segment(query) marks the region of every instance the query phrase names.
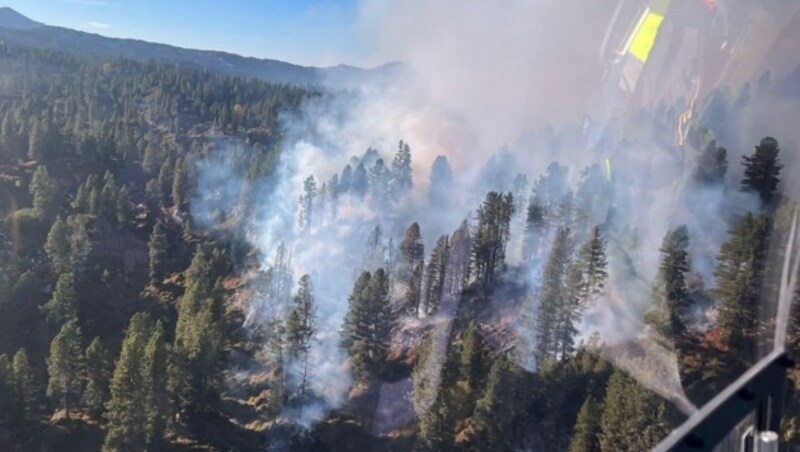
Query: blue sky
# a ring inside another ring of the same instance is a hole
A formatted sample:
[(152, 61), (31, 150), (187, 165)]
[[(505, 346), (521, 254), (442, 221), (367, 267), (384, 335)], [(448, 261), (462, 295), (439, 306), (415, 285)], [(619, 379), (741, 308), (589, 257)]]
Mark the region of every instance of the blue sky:
[(8, 6), (36, 21), (114, 37), (134, 38), (192, 48), (222, 50), (249, 56), (277, 59), (307, 65), (363, 64), (370, 58), (366, 41), (357, 37), (358, 0), (0, 0), (0, 6)]

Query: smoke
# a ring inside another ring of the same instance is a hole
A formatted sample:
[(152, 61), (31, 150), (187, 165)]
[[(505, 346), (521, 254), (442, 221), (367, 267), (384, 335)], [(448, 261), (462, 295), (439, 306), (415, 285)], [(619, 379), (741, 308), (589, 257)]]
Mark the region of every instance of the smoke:
[[(388, 80), (310, 98), (298, 114), (284, 115), (280, 121), (284, 136), (275, 170), (264, 178), (247, 180), (243, 156), (265, 152), (232, 140), (216, 144), (216, 151), (196, 164), (197, 196), (192, 201), (192, 217), (198, 225), (214, 230), (237, 228), (258, 251), (261, 272), (267, 272), (281, 243), (290, 250), (292, 280), (309, 273), (314, 283), (318, 330), (311, 348), (311, 402), (285, 410), (282, 416), (307, 429), (345, 401), (353, 380), (338, 341), (352, 286), (359, 272), (390, 264), (407, 225), (419, 220), (428, 255), (438, 235), (450, 233), (477, 208), (488, 190), (513, 190), (513, 178), (520, 173), (530, 182), (521, 199), (509, 246), (509, 265), (521, 263), (526, 199), (532, 185), (553, 160), (567, 166), (569, 189), (578, 194), (584, 180), (581, 170), (597, 161), (595, 152), (586, 149), (581, 123), (590, 99), (600, 90), (603, 67), (597, 57), (598, 37), (602, 36), (616, 0), (590, 2), (501, 0), (489, 2), (363, 0), (359, 24), (365, 40), (376, 43), (375, 58), (403, 60), (403, 68)], [(609, 246), (609, 280), (606, 292), (589, 307), (580, 326), (585, 338), (596, 331), (610, 347), (647, 337), (643, 316), (652, 306), (653, 283), (657, 275), (662, 241), (667, 231), (683, 223), (689, 228), (692, 269), (707, 288), (714, 285), (713, 262), (730, 226), (728, 219), (758, 207), (756, 198), (719, 187), (697, 187), (691, 180), (698, 150), (677, 151), (671, 146), (672, 122), (646, 113), (611, 130), (601, 154), (610, 156), (610, 183), (591, 188), (591, 226), (601, 224)], [(350, 162), (354, 170), (367, 149), (375, 148), (388, 166), (401, 138), (412, 146), (413, 191), (384, 209), (371, 198), (345, 192), (338, 197), (336, 215), (315, 211), (307, 228), (297, 226), (305, 180), (313, 175), (319, 189)], [(659, 372), (641, 382), (683, 404), (674, 351), (644, 347), (650, 361), (658, 362)], [(443, 203), (432, 201), (428, 177), (436, 156), (446, 156), (454, 177)], [(266, 299), (252, 299), (247, 324), (257, 327), (285, 314)], [(554, 232), (547, 232), (523, 282), (535, 292)], [(366, 243), (376, 225), (383, 231), (376, 256), (365, 257)], [(531, 324), (516, 326), (525, 350), (533, 349)], [(425, 378), (435, 386), (442, 360), (434, 359)], [(444, 356), (442, 333), (433, 356)], [(520, 361), (533, 371), (537, 365), (526, 355)], [(299, 369), (289, 369), (290, 386), (298, 377)], [(735, 172), (738, 154), (732, 154), (730, 172)], [(628, 370), (636, 368), (619, 359), (616, 364)], [(447, 318), (434, 320), (448, 326)]]

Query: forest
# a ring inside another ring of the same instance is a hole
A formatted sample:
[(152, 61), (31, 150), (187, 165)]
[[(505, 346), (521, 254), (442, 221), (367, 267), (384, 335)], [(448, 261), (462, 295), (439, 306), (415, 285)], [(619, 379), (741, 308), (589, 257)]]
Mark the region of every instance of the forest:
[[(281, 174), (294, 133), (283, 126), (310, 103), (327, 101), (328, 93), (167, 64), (79, 56), (0, 44), (0, 450), (500, 450), (639, 451), (653, 447), (686, 417), (686, 406), (701, 406), (771, 348), (774, 314), (763, 310), (775, 296), (782, 251), (797, 204), (783, 193), (780, 136), (749, 143), (742, 161), (730, 159), (731, 122), (745, 103), (780, 95), (793, 79), (764, 86), (731, 106), (717, 100), (689, 136), (685, 170), (674, 194), (678, 223), (669, 225), (654, 245), (643, 239), (636, 207), (659, 195), (632, 186), (641, 168), (616, 155), (614, 171), (598, 162), (578, 169), (553, 161), (541, 175), (525, 174), (502, 151), (490, 156), (474, 183), (465, 188), (447, 156), (437, 156), (423, 174), (414, 170), (415, 144), (397, 138), (397, 149), (368, 149), (342, 159), (335, 174), (303, 174), (293, 186)], [(792, 374), (783, 441), (800, 443), (800, 374)], [(607, 339), (600, 313), (638, 318), (642, 331), (621, 340)], [(286, 204), (290, 224), (264, 244), (252, 236)], [(636, 116), (657, 131), (669, 109)], [(655, 256), (655, 278), (646, 278), (644, 255)], [(797, 348), (800, 332), (793, 320), (788, 346)], [(455, 198), (471, 205), (454, 215)], [(238, 182), (229, 190), (221, 167)], [(709, 209), (720, 214), (709, 228)], [(613, 145), (624, 155), (629, 141)]]

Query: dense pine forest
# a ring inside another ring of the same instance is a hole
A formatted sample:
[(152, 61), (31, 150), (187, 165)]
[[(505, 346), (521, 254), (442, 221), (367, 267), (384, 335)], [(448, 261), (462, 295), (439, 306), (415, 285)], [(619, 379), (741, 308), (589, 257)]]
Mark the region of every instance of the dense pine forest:
[[(289, 164), (299, 131), (289, 128), (310, 104), (325, 103), (330, 94), (166, 64), (79, 57), (0, 44), (0, 361), (0, 450), (553, 450), (586, 451), (647, 450), (771, 348), (777, 279), (796, 204), (781, 192), (784, 150), (776, 137), (765, 137), (733, 153), (732, 121), (745, 104), (781, 95), (793, 79), (766, 86), (730, 105), (716, 99), (688, 137), (678, 181), (671, 185), (670, 224), (639, 231), (653, 222), (636, 207), (663, 198), (661, 186), (639, 186), (641, 168), (623, 156), (635, 146), (629, 141), (612, 142), (614, 167), (597, 162), (580, 169), (550, 162), (543, 174), (526, 174), (510, 155), (498, 151), (467, 186), (446, 156), (437, 156), (424, 172), (413, 169), (417, 144), (401, 141), (392, 149), (370, 148), (342, 158), (336, 171), (315, 175)], [(784, 441), (800, 442), (800, 378), (793, 376)], [(658, 132), (671, 110), (638, 114), (658, 142), (669, 141), (671, 130)], [(639, 333), (614, 337), (608, 318), (635, 318)], [(647, 272), (647, 259), (655, 262), (653, 279)], [(800, 340), (793, 327), (790, 346)]]

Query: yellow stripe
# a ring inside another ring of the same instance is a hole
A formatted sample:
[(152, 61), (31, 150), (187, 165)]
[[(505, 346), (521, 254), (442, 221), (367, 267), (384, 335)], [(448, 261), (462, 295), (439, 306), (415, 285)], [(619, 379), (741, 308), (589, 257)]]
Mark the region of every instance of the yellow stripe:
[(634, 32), (634, 35), (627, 52), (645, 64), (653, 47), (660, 27), (664, 19), (663, 15), (650, 11), (645, 13), (644, 18)]

